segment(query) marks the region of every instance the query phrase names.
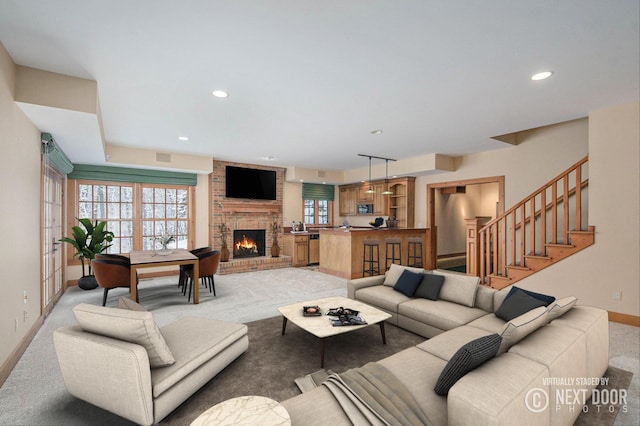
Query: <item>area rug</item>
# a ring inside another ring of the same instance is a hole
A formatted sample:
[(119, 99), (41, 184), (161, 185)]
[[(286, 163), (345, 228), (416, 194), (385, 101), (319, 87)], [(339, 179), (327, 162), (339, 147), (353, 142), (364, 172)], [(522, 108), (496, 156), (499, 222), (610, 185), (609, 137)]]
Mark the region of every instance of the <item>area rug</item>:
[[(162, 425), (188, 425), (200, 414), (212, 406), (227, 399), (247, 395), (261, 395), (280, 401), (301, 394), (300, 383), (307, 391), (322, 382), (324, 376), (332, 372), (339, 373), (391, 355), (404, 349), (423, 342), (425, 338), (389, 324), (385, 325), (387, 345), (382, 345), (379, 327), (369, 327), (329, 338), (326, 343), (325, 369), (320, 369), (320, 343), (318, 339), (289, 322), (285, 336), (281, 335), (282, 317), (278, 316), (248, 323), (249, 349), (241, 356), (160, 423)], [(608, 407), (600, 407), (588, 406), (587, 412), (582, 412), (576, 424), (583, 426), (613, 425), (619, 406), (610, 414)], [(604, 376), (610, 378), (607, 389), (627, 389), (630, 384), (632, 373), (610, 366)]]
[[(227, 399), (245, 395), (261, 395), (280, 401), (301, 394), (295, 380), (320, 369), (320, 340), (299, 328), (295, 324), (289, 323), (285, 335), (281, 335), (282, 317), (278, 316), (248, 323), (249, 349), (241, 356), (160, 423), (162, 425), (181, 425), (190, 424), (198, 415), (212, 406)], [(380, 330), (377, 326), (367, 327), (353, 332), (331, 337), (326, 341), (325, 369), (340, 372), (383, 358), (424, 341), (425, 338), (388, 324), (385, 327), (387, 345), (382, 344)]]
[[(583, 411), (573, 426), (590, 426), (613, 425), (619, 410), (631, 408), (624, 404), (619, 403), (615, 404), (607, 402), (590, 400), (583, 408)], [(604, 397), (616, 398), (620, 394), (620, 390), (624, 390), (628, 389), (633, 377), (632, 373), (615, 367), (609, 366), (603, 377), (608, 379), (607, 384), (598, 386), (598, 393)]]

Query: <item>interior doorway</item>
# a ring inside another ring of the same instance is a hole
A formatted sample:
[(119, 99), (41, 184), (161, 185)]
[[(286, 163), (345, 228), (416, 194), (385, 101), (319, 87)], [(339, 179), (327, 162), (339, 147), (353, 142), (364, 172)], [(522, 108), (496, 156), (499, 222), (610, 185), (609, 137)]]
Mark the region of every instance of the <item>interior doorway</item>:
[(461, 272), (466, 272), (466, 260), (467, 242), (466, 219), (482, 218), (486, 221), (496, 218), (504, 212), (504, 176), (491, 177), (427, 184), (427, 226), (430, 230), (428, 244), (428, 269), (449, 269)]

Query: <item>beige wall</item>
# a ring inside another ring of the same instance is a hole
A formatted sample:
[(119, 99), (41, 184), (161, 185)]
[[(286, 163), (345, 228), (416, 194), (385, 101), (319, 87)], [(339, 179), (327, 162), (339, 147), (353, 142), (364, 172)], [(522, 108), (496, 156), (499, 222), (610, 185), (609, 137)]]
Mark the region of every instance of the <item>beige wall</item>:
[[(526, 282), (526, 286), (534, 290), (562, 295), (577, 295), (580, 299), (579, 303), (596, 306), (612, 311), (636, 316), (640, 315), (640, 158), (640, 109), (640, 104), (636, 103), (593, 112), (589, 115), (589, 150), (590, 154), (589, 169), (589, 224), (596, 226), (595, 245), (529, 278)], [(621, 292), (621, 300), (614, 300), (613, 292)]]
[[(0, 43), (0, 143), (3, 153), (0, 157), (0, 180), (5, 183), (1, 188), (0, 218), (0, 234), (2, 238), (0, 262), (0, 335), (0, 363), (4, 364), (21, 342), (40, 315), (40, 133), (14, 102), (13, 94), (15, 75), (15, 64)], [(24, 291), (29, 295), (25, 305), (23, 302)], [(27, 314), (27, 321), (23, 320), (25, 310)]]
[[(607, 310), (636, 316), (640, 315), (640, 266), (639, 181), (640, 158), (639, 117), (638, 104), (630, 104), (594, 112), (587, 118), (529, 131), (523, 135), (521, 144), (515, 147), (461, 157), (456, 172), (418, 178), (416, 182), (417, 203), (416, 208), (416, 223), (426, 222), (426, 184), (490, 176), (505, 175), (505, 201), (508, 208), (589, 153), (589, 224), (596, 227), (595, 245), (518, 283), (522, 287), (559, 296), (576, 295), (582, 304), (597, 306)], [(623, 298), (619, 301), (613, 300), (613, 292), (621, 292)]]

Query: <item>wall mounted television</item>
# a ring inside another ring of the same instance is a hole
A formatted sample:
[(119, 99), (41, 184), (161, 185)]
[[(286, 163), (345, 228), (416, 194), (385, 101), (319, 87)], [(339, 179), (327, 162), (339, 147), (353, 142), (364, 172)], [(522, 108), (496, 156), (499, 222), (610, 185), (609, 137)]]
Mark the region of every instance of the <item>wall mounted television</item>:
[(262, 200), (276, 200), (276, 172), (272, 170), (265, 170), (231, 166), (226, 166), (226, 189), (225, 196), (228, 198), (236, 198)]

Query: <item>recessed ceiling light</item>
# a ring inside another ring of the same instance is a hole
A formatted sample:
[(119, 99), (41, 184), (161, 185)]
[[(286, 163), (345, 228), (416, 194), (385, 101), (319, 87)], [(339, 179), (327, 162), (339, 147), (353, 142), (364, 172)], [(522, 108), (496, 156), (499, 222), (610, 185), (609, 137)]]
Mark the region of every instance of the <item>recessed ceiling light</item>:
[(378, 129), (379, 130), (374, 130), (369, 133), (373, 135), (378, 135), (383, 133), (383, 131)]
[(262, 159), (267, 161), (271, 161), (275, 160), (275, 157), (269, 156), (266, 156), (262, 157)]
[(550, 77), (553, 73), (550, 71), (545, 71), (533, 75), (532, 77), (531, 75), (531, 80), (532, 80), (536, 81), (545, 79)]
[(179, 136), (178, 139), (182, 141), (188, 141), (189, 139), (188, 137), (184, 136)]
[(212, 92), (213, 96), (220, 98), (225, 98), (229, 96), (229, 94), (225, 91), (219, 90), (215, 90)]

